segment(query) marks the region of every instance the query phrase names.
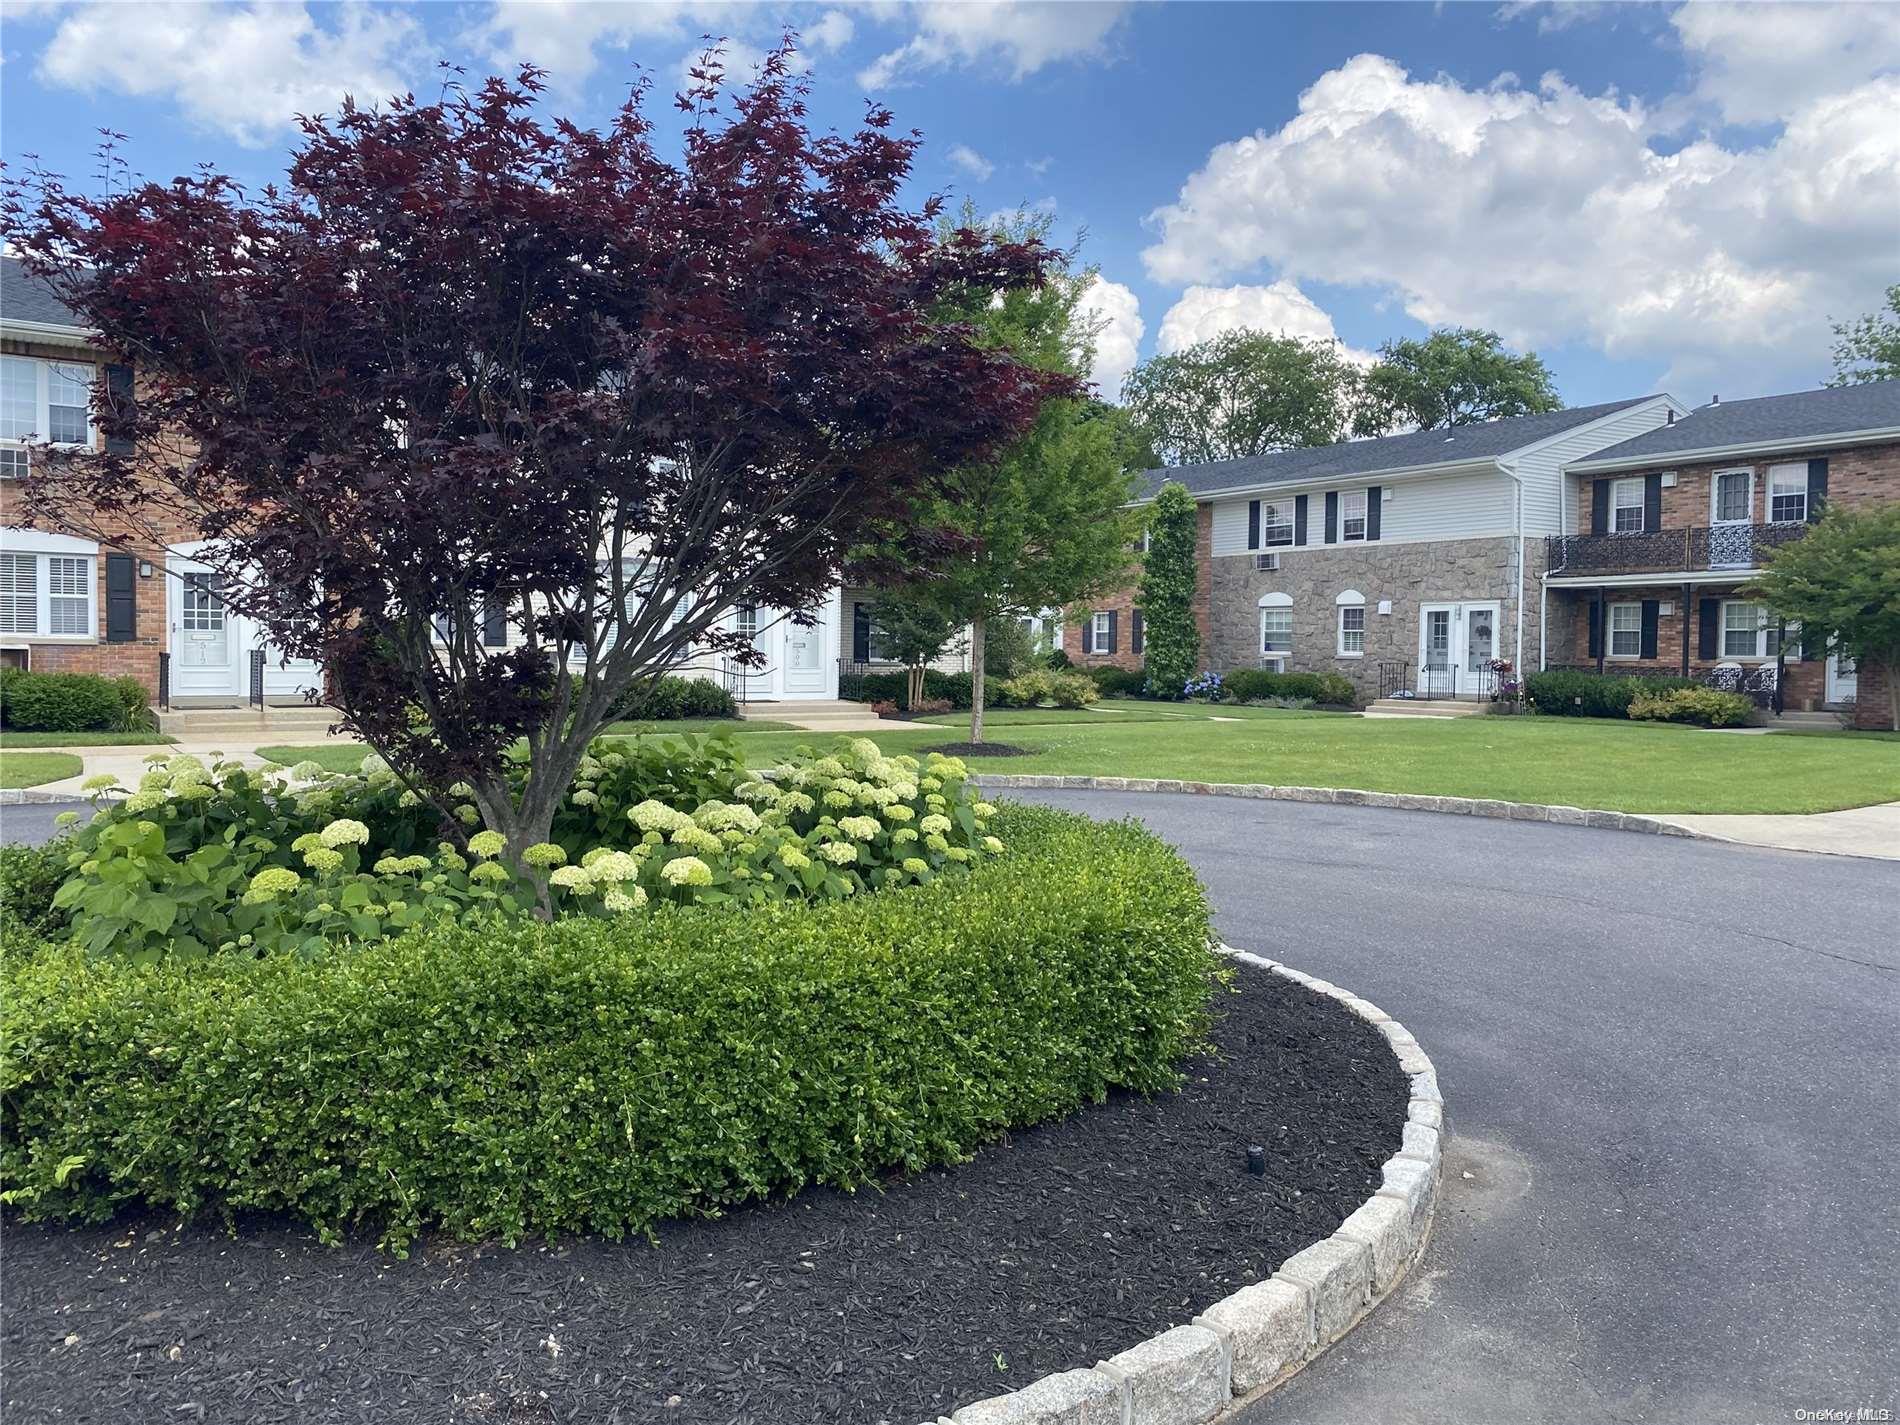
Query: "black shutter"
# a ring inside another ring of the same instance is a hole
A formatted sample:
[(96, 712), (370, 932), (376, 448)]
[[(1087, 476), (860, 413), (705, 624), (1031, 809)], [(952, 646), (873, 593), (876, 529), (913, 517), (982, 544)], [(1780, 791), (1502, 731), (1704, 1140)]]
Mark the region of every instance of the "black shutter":
[(1117, 653), (1118, 643), (1118, 612), (1111, 609), (1108, 613), (1108, 642), (1107, 653), (1111, 655)]
[(1300, 494), (1295, 497), (1295, 519), (1294, 544), (1302, 547), (1308, 543), (1308, 495)]
[(1612, 482), (1604, 478), (1593, 481), (1592, 498), (1592, 524), (1591, 533), (1599, 535), (1608, 532), (1609, 520), (1609, 506)]
[(1808, 460), (1807, 503), (1807, 522), (1814, 523), (1820, 518), (1827, 499), (1828, 485), (1828, 461), (1825, 457)]
[(1325, 496), (1324, 529), (1324, 540), (1328, 545), (1337, 542), (1338, 516), (1338, 491), (1328, 491)]
[(106, 560), (106, 641), (114, 643), (132, 642), (136, 637), (136, 560), (132, 555), (108, 554)]
[(871, 620), (868, 606), (860, 602), (853, 602), (853, 661), (860, 664), (867, 663), (870, 657)]
[(1381, 518), (1382, 486), (1370, 486), (1367, 491), (1366, 540), (1375, 541), (1380, 538)]
[(1714, 661), (1718, 655), (1719, 617), (1719, 599), (1704, 598), (1698, 601), (1698, 658), (1704, 661)]
[(1659, 612), (1660, 605), (1658, 600), (1646, 599), (1641, 601), (1641, 633), (1640, 656), (1645, 659), (1655, 659), (1658, 655)]
[(1829, 639), (1819, 633), (1810, 639), (1805, 628), (1795, 625), (1790, 632), (1798, 642), (1801, 662), (1809, 663), (1824, 661)]
[(1588, 656), (1592, 659), (1597, 659), (1602, 655), (1604, 606), (1600, 599), (1593, 599), (1588, 608)]
[(497, 593), (485, 597), (482, 608), (483, 622), (483, 644), (488, 647), (505, 647), (507, 643), (507, 604), (505, 598)]
[[(105, 367), (106, 394), (109, 407), (116, 413), (125, 413), (133, 394), (133, 375), (131, 367), (123, 364), (110, 364)], [(116, 455), (131, 455), (136, 445), (133, 440), (124, 437), (108, 436), (105, 442), (105, 452)]]
[(1132, 610), (1131, 623), (1131, 654), (1140, 655), (1144, 652), (1144, 625), (1142, 609), (1137, 608)]
[(1650, 533), (1662, 529), (1662, 478), (1659, 473), (1645, 476), (1644, 499), (1644, 529)]
[(1260, 510), (1261, 502), (1257, 500), (1249, 501), (1248, 514), (1248, 547), (1250, 551), (1257, 550), (1260, 546)]

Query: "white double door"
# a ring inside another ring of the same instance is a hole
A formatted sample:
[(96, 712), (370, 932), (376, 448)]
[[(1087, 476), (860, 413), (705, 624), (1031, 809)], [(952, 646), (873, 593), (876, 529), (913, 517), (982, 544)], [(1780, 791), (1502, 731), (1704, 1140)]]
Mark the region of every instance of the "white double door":
[(754, 699), (836, 697), (835, 654), (831, 651), (829, 632), (837, 627), (839, 610), (837, 594), (812, 613), (816, 621), (808, 626), (799, 624), (785, 611), (760, 607), (742, 607), (734, 613), (735, 627), (749, 636), (764, 662), (745, 676), (745, 695)]
[(1497, 643), (1501, 612), (1500, 602), (1422, 603), (1420, 610), (1417, 693), (1421, 697), (1451, 697), (1482, 692), (1489, 682), (1488, 664), (1498, 656)]
[(250, 697), (250, 656), (253, 649), (264, 649), (264, 695), (270, 699), (292, 700), (321, 687), (321, 672), (313, 661), (288, 659), (268, 645), (256, 624), (228, 606), (220, 574), (209, 564), (196, 556), (197, 546), (185, 545), (172, 550), (167, 561), (171, 679), (170, 695), (175, 699), (240, 701)]

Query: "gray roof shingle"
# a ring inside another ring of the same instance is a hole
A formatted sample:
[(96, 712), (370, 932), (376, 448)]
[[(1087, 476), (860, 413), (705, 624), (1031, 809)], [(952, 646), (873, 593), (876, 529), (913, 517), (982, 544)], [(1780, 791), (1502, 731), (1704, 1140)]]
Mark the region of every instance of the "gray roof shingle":
[(71, 328), (76, 331), (84, 330), (83, 324), (75, 313), (61, 302), (47, 286), (27, 274), (20, 260), (11, 256), (0, 256), (0, 321), (16, 321)]
[(1776, 442), (1821, 439), (1867, 430), (1900, 428), (1900, 380), (1890, 380), (1706, 405), (1675, 421), (1571, 463), (1575, 466), (1596, 466), (1605, 461), (1644, 463), (1693, 451), (1722, 450)]
[(1140, 499), (1151, 498), (1167, 480), (1183, 484), (1192, 495), (1227, 489), (1360, 476), (1440, 464), (1460, 464), (1499, 457), (1652, 398), (1635, 398), (1479, 424), (1275, 452), (1261, 456), (1143, 472)]

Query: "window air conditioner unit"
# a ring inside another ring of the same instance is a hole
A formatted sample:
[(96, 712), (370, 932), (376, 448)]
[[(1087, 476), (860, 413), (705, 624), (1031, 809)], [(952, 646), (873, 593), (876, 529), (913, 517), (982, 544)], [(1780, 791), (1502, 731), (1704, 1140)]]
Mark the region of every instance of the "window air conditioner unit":
[(1255, 553), (1255, 567), (1258, 572), (1271, 572), (1280, 570), (1280, 554), (1276, 551)]

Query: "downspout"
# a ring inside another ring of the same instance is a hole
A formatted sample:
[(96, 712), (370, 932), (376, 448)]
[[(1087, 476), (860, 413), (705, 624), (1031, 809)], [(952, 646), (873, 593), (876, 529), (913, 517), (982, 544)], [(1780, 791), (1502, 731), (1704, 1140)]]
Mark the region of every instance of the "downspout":
[[(1513, 668), (1520, 680), (1523, 676), (1523, 622), (1525, 587), (1525, 558), (1523, 520), (1524, 483), (1521, 475), (1512, 463), (1499, 459), (1497, 467), (1515, 483), (1514, 531), (1516, 560), (1515, 581), (1515, 626)], [(1540, 646), (1542, 637), (1542, 607), (1540, 603)]]

